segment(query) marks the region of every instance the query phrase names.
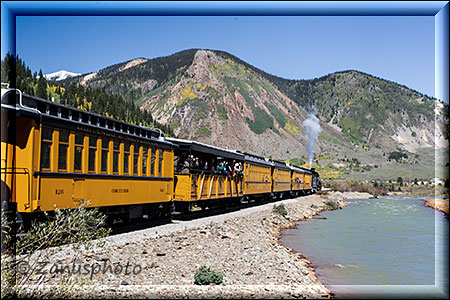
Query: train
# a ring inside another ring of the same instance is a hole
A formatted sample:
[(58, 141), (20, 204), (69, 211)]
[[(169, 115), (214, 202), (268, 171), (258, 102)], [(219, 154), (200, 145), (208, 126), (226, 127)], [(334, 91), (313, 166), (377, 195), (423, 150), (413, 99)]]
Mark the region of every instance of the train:
[[(22, 93), (19, 89), (1, 88), (1, 187), (2, 209), (5, 214), (14, 214), (22, 225), (45, 212), (61, 209), (74, 209), (82, 203), (87, 207), (95, 207), (105, 213), (108, 223), (120, 220), (148, 219), (188, 213), (196, 207), (212, 209), (219, 207), (236, 206), (244, 202), (286, 198), (314, 193), (322, 188), (319, 174), (314, 170), (240, 151), (221, 148), (194, 141), (167, 137), (159, 130), (136, 125)], [(218, 165), (227, 167), (229, 171), (219, 172)], [(188, 165), (193, 161), (197, 160), (199, 164)]]

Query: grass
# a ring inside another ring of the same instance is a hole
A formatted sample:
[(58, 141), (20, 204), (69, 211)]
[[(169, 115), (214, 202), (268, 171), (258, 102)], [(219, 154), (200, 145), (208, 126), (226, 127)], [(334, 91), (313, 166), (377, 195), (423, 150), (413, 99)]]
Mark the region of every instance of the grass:
[(284, 127), (286, 124), (286, 119), (284, 113), (282, 113), (275, 105), (266, 102), (265, 105), (269, 110), (271, 114), (275, 117), (275, 119), (281, 127)]
[(378, 178), (387, 179), (395, 179), (399, 177), (407, 178), (411, 179), (418, 178), (431, 178), (435, 177), (434, 163), (430, 165), (422, 163), (416, 165), (406, 164), (402, 164), (393, 162), (391, 163), (383, 164), (378, 168), (374, 168), (369, 171), (360, 172), (355, 172), (353, 171), (348, 174), (342, 174), (342, 178), (346, 179), (350, 179), (369, 180)]
[(418, 185), (410, 185), (401, 187), (402, 192), (409, 195), (429, 196), (440, 195), (449, 195), (449, 189), (441, 185), (434, 186), (430, 185), (424, 185), (420, 184)]
[(302, 131), (300, 130), (300, 126), (296, 124), (291, 122), (292, 121), (287, 121), (287, 122), (284, 127), (284, 128), (290, 135), (296, 137), (294, 136), (302, 135)]
[(199, 121), (199, 120), (207, 118), (207, 116), (204, 112), (200, 112), (196, 114), (194, 118), (194, 121)]
[(217, 109), (218, 115), (220, 120), (227, 120), (228, 118), (226, 109), (224, 105), (223, 104), (219, 104), (217, 105)]
[(327, 135), (322, 131), (319, 136), (319, 139), (322, 139), (330, 142), (335, 144), (344, 146), (345, 144), (343, 142), (336, 138), (331, 136)]
[(372, 183), (364, 183), (359, 181), (349, 180), (341, 181), (331, 180), (329, 181), (324, 181), (322, 186), (330, 188), (333, 190), (341, 192), (365, 192), (371, 194), (375, 197), (381, 195), (387, 195), (388, 190), (383, 187), (374, 187)]
[(180, 127), (181, 125), (181, 124), (180, 120), (177, 119), (173, 120), (170, 124), (170, 126), (173, 130)]
[(263, 133), (266, 129), (274, 127), (273, 120), (271, 116), (269, 115), (263, 110), (258, 107), (254, 107), (252, 106), (251, 108), (253, 113), (254, 119), (253, 123), (250, 119), (246, 118), (246, 120), (251, 130), (257, 134), (259, 134)]
[(203, 127), (202, 127), (198, 129), (196, 133), (199, 136), (210, 136), (211, 134), (211, 130), (207, 128)]
[(364, 182), (356, 180), (328, 180), (323, 182), (323, 186), (341, 192), (364, 192), (369, 193), (376, 197), (385, 195), (389, 192), (399, 192), (403, 194), (412, 195), (428, 196), (437, 195), (449, 195), (449, 189), (443, 186), (439, 185), (436, 186), (427, 184), (421, 185), (409, 184), (409, 185), (394, 183), (390, 183), (386, 181), (374, 183), (370, 182)]

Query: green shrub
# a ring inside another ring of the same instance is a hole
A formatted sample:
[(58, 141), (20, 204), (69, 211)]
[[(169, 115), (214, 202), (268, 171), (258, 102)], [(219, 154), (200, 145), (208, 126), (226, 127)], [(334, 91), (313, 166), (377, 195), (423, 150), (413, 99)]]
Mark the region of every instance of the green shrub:
[(324, 203), (331, 209), (329, 210), (337, 210), (339, 208), (336, 202), (332, 201), (333, 200), (328, 200)]
[(210, 136), (211, 134), (211, 130), (207, 128), (203, 127), (202, 127), (198, 129), (196, 133), (197, 133), (198, 136)]
[(393, 159), (397, 161), (397, 162), (403, 159), (403, 158), (407, 159), (408, 157), (409, 156), (405, 153), (398, 151), (394, 151), (390, 153), (388, 158), (389, 160)]
[(195, 272), (194, 277), (195, 281), (194, 284), (201, 285), (208, 285), (211, 283), (217, 284), (221, 284), (223, 280), (223, 275), (219, 272), (217, 272), (204, 265), (203, 265)]
[[(111, 230), (102, 226), (106, 217), (96, 208), (86, 208), (83, 201), (78, 208), (62, 210), (57, 209), (52, 213), (45, 213), (46, 219), (41, 221), (33, 221), (30, 228), (25, 232), (19, 231), (23, 236), (19, 239), (12, 241), (10, 235), (5, 235), (5, 242), (13, 244), (2, 254), (1, 267), (1, 290), (2, 298), (26, 298), (25, 291), (22, 287), (32, 283), (32, 279), (39, 271), (39, 264), (34, 261), (33, 254), (38, 253), (38, 257), (43, 261), (47, 260), (60, 249), (64, 245), (71, 244), (74, 250), (79, 250), (83, 247), (86, 249), (91, 249), (95, 247), (104, 247), (105, 239), (109, 234)], [(81, 284), (92, 283), (84, 278), (64, 278), (59, 283), (59, 287), (51, 292), (51, 298), (73, 298), (72, 288)], [(9, 224), (4, 224), (3, 211), (2, 212), (2, 227), (6, 227), (8, 232)], [(39, 281), (35, 288), (46, 284)], [(34, 297), (40, 298), (43, 295), (33, 294)], [(27, 266), (27, 268), (21, 270), (18, 266)]]
[(305, 160), (301, 158), (293, 158), (291, 159), (290, 160), (290, 164), (291, 164), (295, 165), (300, 166), (305, 164)]
[(281, 204), (277, 206), (276, 204), (274, 205), (273, 210), (283, 216), (286, 216), (288, 213), (283, 203), (281, 203)]
[(17, 240), (16, 247), (18, 252), (16, 254), (21, 255), (28, 254), (34, 251), (43, 250), (47, 248), (70, 244), (76, 248), (83, 246), (87, 249), (91, 248), (96, 244), (102, 244), (104, 238), (109, 235), (111, 229), (101, 226), (107, 217), (96, 208), (85, 208), (86, 203), (82, 203), (74, 209), (67, 209), (63, 210), (57, 209), (50, 213), (44, 212), (46, 218), (41, 221), (35, 220), (31, 223), (31, 227), (25, 232), (24, 236)]

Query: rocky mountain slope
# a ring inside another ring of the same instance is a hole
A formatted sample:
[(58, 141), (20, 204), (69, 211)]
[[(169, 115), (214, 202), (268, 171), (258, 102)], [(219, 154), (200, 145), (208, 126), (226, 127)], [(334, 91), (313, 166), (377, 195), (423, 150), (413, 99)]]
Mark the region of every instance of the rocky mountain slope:
[(386, 159), (386, 153), (397, 151), (413, 154), (436, 147), (448, 147), (447, 139), (448, 106), (408, 88), (386, 80), (353, 70), (335, 73), (312, 80), (287, 80), (268, 74), (225, 52), (209, 50), (190, 49), (165, 57), (153, 59), (140, 58), (108, 67), (96, 72), (66, 79), (63, 84), (67, 86), (72, 82), (91, 87), (100, 87), (111, 93), (121, 94), (152, 114), (153, 118), (164, 124), (169, 124), (178, 137), (190, 139), (222, 147), (241, 150), (278, 159), (303, 158), (305, 153), (306, 138), (301, 126), (311, 108), (316, 111), (323, 130), (319, 137), (317, 153), (335, 160), (345, 157), (358, 157), (369, 162)]

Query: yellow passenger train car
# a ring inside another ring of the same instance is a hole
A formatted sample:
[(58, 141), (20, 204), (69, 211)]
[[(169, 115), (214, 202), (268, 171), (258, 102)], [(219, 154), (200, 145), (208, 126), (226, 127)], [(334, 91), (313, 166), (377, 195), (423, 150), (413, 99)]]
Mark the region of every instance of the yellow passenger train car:
[(244, 155), (244, 189), (245, 201), (247, 201), (251, 198), (262, 199), (266, 199), (272, 196), (272, 187), (273, 179), (272, 175), (273, 163), (265, 159), (265, 158), (247, 153), (243, 153)]
[(106, 212), (112, 222), (116, 216), (127, 219), (170, 213), (173, 193), (173, 165), (174, 145), (163, 138), (160, 132), (127, 123), (27, 95), (13, 89), (2, 89), (1, 112), (2, 116), (1, 149), (1, 165), (2, 207), (9, 211), (14, 210), (21, 214), (33, 214), (58, 209), (75, 208), (82, 202), (88, 207), (99, 207)]
[(273, 179), (273, 192), (275, 196), (282, 199), (285, 195), (290, 194), (291, 190), (291, 171), (288, 165), (287, 166), (285, 162), (273, 161), (273, 165), (272, 175)]
[(313, 175), (311, 171), (307, 169), (302, 169), (305, 171), (304, 180), (304, 184), (303, 188), (305, 193), (307, 194), (312, 193), (312, 185)]
[(303, 194), (305, 194), (304, 184), (306, 171), (303, 169), (299, 167), (293, 165), (289, 165), (291, 172), (291, 191), (293, 196), (299, 196)]
[(244, 190), (242, 170), (238, 171), (239, 165), (243, 166), (244, 155), (235, 151), (220, 148), (193, 141), (173, 138), (166, 139), (176, 145), (174, 164), (174, 202), (178, 213), (188, 211), (192, 211), (194, 204), (203, 208), (217, 206), (224, 207), (237, 204), (242, 198), (244, 194)]

